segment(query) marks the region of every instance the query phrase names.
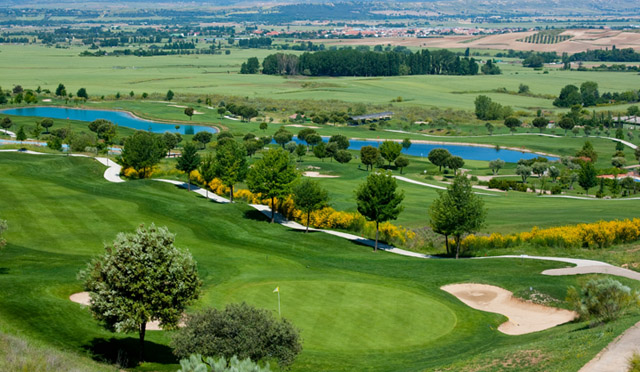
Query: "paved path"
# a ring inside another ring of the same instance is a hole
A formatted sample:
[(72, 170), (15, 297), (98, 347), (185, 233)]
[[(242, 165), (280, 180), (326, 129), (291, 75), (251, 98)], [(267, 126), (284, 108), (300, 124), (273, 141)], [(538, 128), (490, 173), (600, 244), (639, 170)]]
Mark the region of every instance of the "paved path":
[(638, 322), (613, 341), (577, 372), (626, 372), (628, 369), (628, 359), (632, 356), (634, 352), (640, 352), (640, 322)]
[[(418, 185), (442, 190), (446, 190), (447, 188), (443, 186), (436, 185), (425, 183), (404, 177), (400, 176), (394, 176), (396, 175), (392, 176), (398, 180)], [(494, 190), (488, 189), (488, 190), (482, 187), (474, 186), (471, 187), (476, 188), (477, 188), (489, 191), (501, 193), (505, 192), (501, 190)], [(495, 194), (484, 193), (480, 192), (474, 192), (475, 194), (489, 196), (499, 196)]]
[(8, 130), (2, 129), (0, 129), (0, 132), (4, 133), (8, 135), (12, 138), (16, 138), (16, 134), (15, 133)]
[(113, 161), (103, 157), (96, 157), (95, 159), (102, 164), (108, 167), (104, 173), (104, 178), (111, 182), (118, 183), (127, 182), (118, 176), (121, 174), (122, 167)]
[(172, 184), (185, 189), (189, 189), (193, 192), (195, 192), (206, 198), (213, 200), (218, 203), (229, 203), (229, 200), (214, 193), (201, 188), (195, 185), (190, 185), (184, 182), (179, 181), (175, 180), (161, 179), (152, 179), (155, 181), (163, 182)]
[(585, 200), (618, 201), (639, 200), (640, 200), (640, 197), (622, 198), (612, 198), (608, 199), (592, 197), (583, 197), (567, 195), (543, 195), (539, 197), (548, 198), (559, 198), (568, 199)]

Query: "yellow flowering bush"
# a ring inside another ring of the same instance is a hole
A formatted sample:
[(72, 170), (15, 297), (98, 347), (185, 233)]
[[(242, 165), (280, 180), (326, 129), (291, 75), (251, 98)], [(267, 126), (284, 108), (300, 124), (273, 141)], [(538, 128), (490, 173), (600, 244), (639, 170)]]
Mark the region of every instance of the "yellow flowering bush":
[(126, 178), (131, 179), (137, 179), (139, 176), (137, 171), (132, 167), (128, 167), (122, 171), (123, 176)]
[(507, 248), (524, 243), (539, 246), (562, 248), (567, 247), (602, 248), (617, 244), (629, 243), (636, 241), (640, 238), (640, 219), (636, 218), (631, 220), (600, 221), (595, 223), (587, 223), (542, 229), (535, 227), (530, 231), (516, 234), (502, 235), (498, 233), (494, 233), (489, 236), (468, 235), (462, 242), (463, 249), (474, 249)]

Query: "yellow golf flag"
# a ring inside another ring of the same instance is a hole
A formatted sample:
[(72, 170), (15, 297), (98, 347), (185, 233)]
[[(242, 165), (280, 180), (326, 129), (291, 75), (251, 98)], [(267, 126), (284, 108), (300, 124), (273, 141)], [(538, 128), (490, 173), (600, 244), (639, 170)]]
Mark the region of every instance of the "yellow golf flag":
[(273, 291), (273, 293), (279, 292), (279, 287), (280, 286), (276, 287)]

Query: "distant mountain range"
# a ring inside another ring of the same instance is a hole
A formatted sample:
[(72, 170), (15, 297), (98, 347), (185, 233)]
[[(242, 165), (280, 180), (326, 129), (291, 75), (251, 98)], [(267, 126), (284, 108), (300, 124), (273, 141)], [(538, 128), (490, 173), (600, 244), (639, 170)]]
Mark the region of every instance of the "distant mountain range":
[[(640, 1), (636, 0), (482, 0), (438, 0), (417, 2), (412, 0), (398, 0), (391, 2), (376, 0), (341, 1), (309, 0), (305, 1), (295, 0), (206, 0), (176, 1), (162, 0), (155, 2), (148, 0), (114, 0), (107, 3), (99, 0), (0, 0), (0, 7), (45, 8), (58, 8), (67, 7), (112, 9), (121, 7), (150, 8), (190, 8), (202, 6), (209, 7), (244, 7), (271, 8), (275, 11), (287, 11), (291, 5), (297, 4), (296, 9), (332, 8), (339, 10), (346, 4), (351, 7), (361, 7), (361, 14), (358, 18), (373, 11), (388, 10), (398, 11), (400, 15), (418, 16), (415, 12), (426, 11), (448, 15), (478, 15), (489, 16), (494, 15), (551, 16), (555, 15), (564, 16), (600, 16), (604, 15), (622, 17), (640, 16)], [(341, 14), (344, 20), (345, 14)]]

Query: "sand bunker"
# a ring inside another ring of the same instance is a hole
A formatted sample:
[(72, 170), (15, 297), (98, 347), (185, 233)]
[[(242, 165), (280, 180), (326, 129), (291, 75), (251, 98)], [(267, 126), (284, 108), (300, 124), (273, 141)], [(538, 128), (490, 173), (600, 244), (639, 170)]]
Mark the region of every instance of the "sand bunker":
[(285, 127), (289, 127), (306, 128), (317, 129), (321, 127), (315, 126), (311, 126), (296, 124), (287, 124), (289, 125), (285, 125)]
[[(71, 301), (85, 306), (90, 306), (90, 297), (89, 292), (81, 292), (79, 293), (72, 294), (69, 298)], [(146, 330), (150, 330), (154, 331), (158, 330), (162, 330), (160, 326), (158, 321), (152, 321), (146, 324)]]
[(514, 298), (512, 293), (499, 287), (481, 284), (466, 283), (447, 285), (440, 288), (455, 296), (461, 301), (472, 308), (484, 311), (501, 314), (510, 319), (498, 327), (499, 331), (509, 335), (520, 335), (544, 330), (571, 321), (578, 315), (574, 312), (561, 309), (553, 308), (527, 302)]
[(181, 105), (170, 104), (170, 105), (167, 106), (170, 107), (183, 108), (187, 108), (187, 106)]
[(320, 172), (312, 171), (305, 171), (303, 174), (303, 176), (314, 178), (337, 178), (340, 176), (330, 175), (325, 175), (318, 173)]

